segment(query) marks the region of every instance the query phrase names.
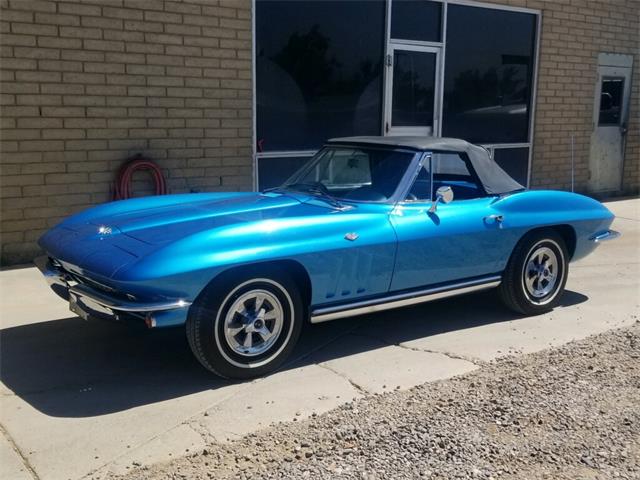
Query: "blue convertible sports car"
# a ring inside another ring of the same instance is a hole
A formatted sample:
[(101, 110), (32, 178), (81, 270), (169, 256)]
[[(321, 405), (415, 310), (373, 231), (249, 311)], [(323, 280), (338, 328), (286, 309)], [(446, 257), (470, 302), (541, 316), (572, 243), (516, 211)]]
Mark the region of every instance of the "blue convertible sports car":
[(271, 372), (289, 356), (305, 322), (315, 323), (393, 308), (483, 289), (497, 288), (506, 306), (527, 316), (551, 310), (557, 303), (567, 281), (568, 264), (592, 252), (600, 242), (619, 235), (610, 229), (613, 214), (592, 198), (562, 191), (527, 191), (494, 163), (485, 149), (457, 139), (409, 137), (351, 137), (332, 140), (282, 186), (261, 192), (184, 194), (140, 198), (104, 204), (72, 216), (46, 233), (39, 242), (48, 255), (35, 261), (56, 293), (69, 302), (71, 310), (81, 316), (144, 321), (150, 327), (185, 326), (192, 352), (207, 369), (224, 377), (247, 378)]

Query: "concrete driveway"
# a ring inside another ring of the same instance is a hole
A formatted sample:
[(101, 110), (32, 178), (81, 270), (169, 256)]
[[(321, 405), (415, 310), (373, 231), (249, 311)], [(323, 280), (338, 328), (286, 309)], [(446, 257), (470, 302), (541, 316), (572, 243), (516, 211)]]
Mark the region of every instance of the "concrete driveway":
[(211, 440), (225, 441), (281, 421), (297, 421), (312, 414), (324, 412), (352, 399), (458, 375), (482, 367), (483, 363), (505, 355), (528, 353), (635, 322), (640, 312), (640, 199), (607, 202), (607, 206), (618, 216), (613, 226), (624, 234), (620, 240), (602, 245), (595, 254), (572, 266), (562, 305), (549, 314), (531, 318), (521, 318), (502, 307), (491, 291), (389, 312), (308, 327), (290, 364), (279, 372), (264, 379), (243, 383), (225, 382), (209, 375), (193, 359), (182, 331), (133, 329), (110, 323), (86, 322), (71, 314), (63, 302), (50, 292), (34, 267), (0, 272), (1, 296), (0, 477), (15, 479), (52, 479), (101, 478), (110, 471), (123, 472), (135, 464), (151, 464), (200, 449)]

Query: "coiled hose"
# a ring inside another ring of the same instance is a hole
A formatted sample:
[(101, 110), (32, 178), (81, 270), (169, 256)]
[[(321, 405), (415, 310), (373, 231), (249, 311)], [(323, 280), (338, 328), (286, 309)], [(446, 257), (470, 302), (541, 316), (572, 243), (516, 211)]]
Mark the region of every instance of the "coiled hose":
[(115, 184), (114, 193), (114, 200), (121, 200), (131, 198), (131, 183), (134, 172), (147, 170), (150, 171), (155, 184), (155, 195), (163, 195), (167, 193), (166, 182), (162, 172), (158, 165), (154, 162), (139, 155), (125, 162), (119, 170)]

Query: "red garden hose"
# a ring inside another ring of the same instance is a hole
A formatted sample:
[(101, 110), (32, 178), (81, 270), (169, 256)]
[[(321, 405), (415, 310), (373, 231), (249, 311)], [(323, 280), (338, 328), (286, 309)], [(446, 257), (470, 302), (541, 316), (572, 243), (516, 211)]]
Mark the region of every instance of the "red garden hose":
[(114, 196), (114, 200), (121, 200), (131, 198), (131, 182), (134, 172), (144, 170), (150, 171), (155, 183), (155, 195), (163, 195), (167, 193), (166, 188), (166, 183), (162, 172), (156, 163), (141, 156), (141, 155), (137, 155), (124, 163), (120, 169), (115, 183)]

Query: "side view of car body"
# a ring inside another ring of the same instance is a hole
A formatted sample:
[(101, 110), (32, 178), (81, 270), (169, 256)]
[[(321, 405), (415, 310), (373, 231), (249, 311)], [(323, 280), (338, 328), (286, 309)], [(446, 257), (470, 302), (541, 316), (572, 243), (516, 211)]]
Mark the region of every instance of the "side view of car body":
[(410, 137), (354, 137), (331, 140), (299, 171), (280, 187), (262, 192), (182, 194), (141, 198), (103, 204), (72, 216), (46, 233), (39, 241), (47, 255), (35, 261), (54, 290), (83, 318), (95, 317), (146, 322), (149, 327), (184, 326), (194, 354), (206, 368), (224, 377), (245, 378), (261, 375), (278, 368), (292, 350), (304, 322), (315, 323), (383, 310), (488, 288), (497, 288), (506, 305), (521, 314), (537, 314), (555, 307), (563, 291), (570, 263), (591, 253), (600, 242), (619, 236), (609, 228), (614, 217), (600, 202), (581, 195), (559, 191), (528, 191), (508, 176), (482, 148), (457, 139)]

